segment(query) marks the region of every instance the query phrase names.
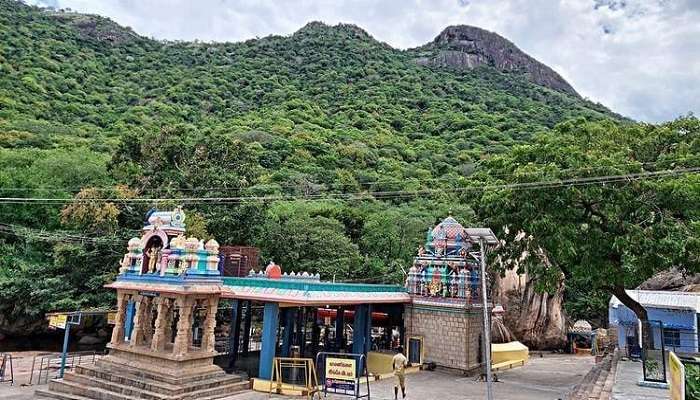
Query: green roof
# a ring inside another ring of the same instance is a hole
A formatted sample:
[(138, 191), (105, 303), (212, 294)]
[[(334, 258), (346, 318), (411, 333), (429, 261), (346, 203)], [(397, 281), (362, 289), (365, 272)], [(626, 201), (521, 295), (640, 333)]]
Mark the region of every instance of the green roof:
[(339, 283), (327, 282), (322, 282), (299, 279), (278, 279), (258, 278), (224, 277), (223, 282), (225, 286), (238, 287), (251, 287), (281, 289), (299, 290), (308, 291), (347, 292), (360, 292), (364, 293), (371, 292), (406, 292), (405, 288), (398, 285), (376, 284)]

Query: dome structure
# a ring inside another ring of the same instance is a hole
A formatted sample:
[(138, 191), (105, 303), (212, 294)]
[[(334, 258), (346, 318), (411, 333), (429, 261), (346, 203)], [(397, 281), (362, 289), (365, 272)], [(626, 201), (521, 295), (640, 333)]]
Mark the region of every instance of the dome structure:
[(198, 239), (194, 237), (189, 237), (191, 238), (187, 238), (185, 244), (185, 248), (190, 249), (197, 249), (199, 245), (199, 241)]
[(186, 241), (185, 237), (181, 235), (179, 235), (172, 239), (170, 243), (170, 247), (174, 249), (182, 249), (185, 247)]
[(210, 240), (206, 242), (205, 247), (206, 250), (214, 251), (218, 251), (219, 247), (219, 243), (214, 239), (210, 239)]
[(437, 255), (457, 255), (461, 250), (469, 247), (469, 238), (464, 227), (455, 219), (451, 216), (450, 215), (428, 232), (426, 247)]
[(579, 333), (591, 333), (592, 331), (592, 327), (590, 323), (588, 321), (584, 320), (577, 320), (571, 329), (570, 332)]
[(271, 260), (265, 269), (265, 274), (268, 278), (273, 279), (280, 279), (282, 275), (281, 267), (280, 266), (276, 264)]
[(132, 237), (128, 242), (127, 248), (130, 250), (138, 249), (141, 243), (141, 239), (140, 239), (136, 237)]

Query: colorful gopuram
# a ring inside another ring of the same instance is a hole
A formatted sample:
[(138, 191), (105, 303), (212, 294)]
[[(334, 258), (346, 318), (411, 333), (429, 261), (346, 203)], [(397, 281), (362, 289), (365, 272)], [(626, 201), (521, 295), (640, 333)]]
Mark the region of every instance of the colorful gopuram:
[(483, 309), (481, 301), (481, 280), (479, 270), (480, 257), (478, 250), (479, 244), (475, 230), (466, 229), (451, 216), (428, 231), (425, 244), (419, 247), (413, 264), (409, 270), (405, 286), (412, 299), (411, 303), (406, 305), (404, 315), (405, 333), (409, 341), (409, 355), (411, 351), (411, 338), (420, 339), (422, 343), (421, 353), (424, 361), (430, 361), (442, 367), (469, 372), (482, 366), (481, 341), (483, 326)]
[(429, 298), (440, 303), (447, 303), (468, 304), (479, 300), (479, 270), (478, 259), (470, 256), (472, 244), (465, 228), (452, 217), (448, 217), (435, 227), (428, 231), (425, 245), (419, 248), (413, 264), (409, 270), (406, 285), (408, 292), (413, 295)]
[[(106, 287), (116, 290), (117, 311), (108, 354), (93, 366), (79, 366), (65, 374), (63, 379), (51, 380), (49, 387), (50, 391), (37, 391), (37, 396), (62, 399), (71, 398), (128, 398), (191, 399), (224, 397), (248, 388), (249, 384), (237, 375), (230, 375), (214, 364), (216, 315), (221, 290), (222, 280), (219, 269), (218, 242), (210, 239), (206, 244), (194, 237), (185, 238), (185, 214), (180, 208), (172, 212), (153, 212), (149, 214), (140, 238), (132, 238), (128, 243), (128, 252), (122, 259), (117, 280)], [(201, 327), (201, 335), (193, 335), (193, 326)]]

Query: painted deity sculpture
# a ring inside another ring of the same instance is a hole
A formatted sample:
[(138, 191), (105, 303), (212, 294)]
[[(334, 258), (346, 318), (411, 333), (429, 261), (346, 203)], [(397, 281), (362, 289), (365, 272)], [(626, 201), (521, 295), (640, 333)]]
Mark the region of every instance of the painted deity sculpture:
[(124, 255), (120, 265), (120, 275), (176, 276), (207, 277), (220, 275), (219, 268), (221, 261), (219, 254), (219, 244), (213, 239), (206, 242), (198, 238), (193, 237), (185, 238), (185, 215), (181, 208), (171, 211), (152, 211), (148, 214), (141, 238), (132, 238), (128, 243), (128, 253)]
[(452, 217), (448, 217), (436, 226), (428, 230), (426, 237), (426, 243), (418, 248), (416, 256), (407, 276), (405, 286), (408, 292), (413, 295), (450, 300), (471, 302), (478, 293), (479, 277), (477, 269), (476, 259), (470, 255), (471, 243), (464, 227)]

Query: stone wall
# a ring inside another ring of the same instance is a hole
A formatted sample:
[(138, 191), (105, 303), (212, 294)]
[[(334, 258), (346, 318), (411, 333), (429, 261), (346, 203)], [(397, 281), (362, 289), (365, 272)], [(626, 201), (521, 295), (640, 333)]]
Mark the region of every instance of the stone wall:
[(414, 303), (406, 306), (404, 322), (407, 339), (414, 336), (423, 337), (423, 362), (432, 362), (441, 367), (455, 369), (468, 373), (482, 366), (480, 353), (481, 349), (480, 343), (482, 328), (482, 314), (479, 309), (449, 306), (423, 305)]

